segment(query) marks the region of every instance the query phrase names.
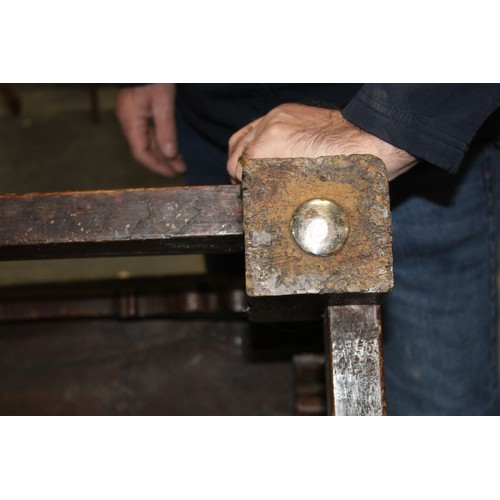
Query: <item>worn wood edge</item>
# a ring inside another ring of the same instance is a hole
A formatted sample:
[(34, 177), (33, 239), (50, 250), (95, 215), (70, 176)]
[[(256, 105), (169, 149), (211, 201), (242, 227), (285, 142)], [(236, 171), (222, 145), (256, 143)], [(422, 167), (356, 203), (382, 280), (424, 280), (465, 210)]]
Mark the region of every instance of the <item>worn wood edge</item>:
[(4, 193), (0, 194), (0, 200), (8, 199), (31, 198), (52, 198), (55, 196), (70, 196), (107, 195), (119, 195), (148, 193), (155, 194), (196, 191), (203, 192), (208, 192), (218, 190), (233, 194), (239, 198), (241, 189), (239, 185), (231, 185), (226, 185), (187, 186), (158, 187), (111, 189), (82, 190), (66, 191), (40, 191), (18, 192)]
[[(368, 410), (346, 414), (346, 416), (387, 416), (387, 408), (386, 404), (382, 336), (381, 309), (380, 305), (366, 305), (362, 309), (357, 305), (328, 307), (325, 312), (324, 321), (325, 352), (327, 361), (325, 373), (327, 388), (327, 409), (330, 415), (337, 415), (336, 402), (336, 385), (338, 391), (345, 391), (346, 387), (339, 387), (337, 374), (338, 370), (336, 364), (338, 360), (335, 350), (336, 344), (340, 345), (347, 340), (358, 342), (365, 340), (375, 341), (377, 354), (377, 366), (378, 376), (372, 377), (371, 382), (380, 389), (378, 401)], [(352, 311), (356, 320), (356, 330), (337, 331), (346, 328), (347, 318)], [(355, 352), (348, 352), (347, 357), (355, 361), (359, 361)], [(370, 317), (365, 323), (359, 316)], [(368, 387), (364, 386), (365, 392)]]
[(106, 240), (97, 242), (78, 242), (32, 245), (16, 245), (0, 246), (0, 261), (11, 261), (32, 260), (86, 258), (133, 256), (177, 255), (243, 253), (243, 238), (239, 235), (223, 235), (225, 236), (202, 237), (178, 237), (155, 239), (144, 239), (136, 241), (123, 240), (119, 241)]
[(0, 260), (14, 260), (108, 256), (219, 253), (241, 252), (243, 248), (242, 214), (240, 186), (211, 186), (85, 191), (54, 193), (36, 193), (8, 194), (0, 196)]
[(381, 176), (381, 179), (385, 179), (386, 184), (388, 185), (387, 168), (383, 160), (376, 156), (371, 154), (354, 154), (350, 155), (326, 155), (315, 157), (298, 157), (276, 158), (256, 158), (247, 160), (243, 168), (243, 182), (245, 179), (245, 171), (248, 171), (253, 168), (269, 168), (269, 164), (274, 163), (278, 168), (280, 164), (296, 160), (315, 160), (316, 162), (329, 161), (330, 158), (349, 159), (351, 158), (357, 161), (368, 162), (368, 168), (373, 170), (372, 176), (373, 175)]

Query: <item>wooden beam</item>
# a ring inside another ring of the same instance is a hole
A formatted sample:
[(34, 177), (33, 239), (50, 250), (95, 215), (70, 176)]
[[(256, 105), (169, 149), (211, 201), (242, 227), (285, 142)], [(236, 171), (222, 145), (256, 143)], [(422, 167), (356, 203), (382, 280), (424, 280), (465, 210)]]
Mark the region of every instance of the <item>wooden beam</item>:
[(231, 318), (242, 318), (247, 308), (243, 280), (236, 277), (209, 275), (195, 276), (165, 276), (158, 278), (136, 279), (124, 279), (89, 282), (74, 282), (53, 284), (0, 287), (0, 322), (86, 318), (84, 319), (101, 318), (142, 319), (151, 318)]
[(386, 414), (385, 393), (383, 378), (382, 344), (381, 331), (380, 306), (376, 305), (345, 305), (327, 307), (325, 334), (327, 359), (328, 410), (331, 415), (344, 416), (381, 416)]
[(243, 251), (241, 190), (239, 186), (203, 186), (199, 187), (163, 188), (12, 195), (0, 195), (0, 260), (11, 260), (136, 255), (218, 253), (229, 253)]

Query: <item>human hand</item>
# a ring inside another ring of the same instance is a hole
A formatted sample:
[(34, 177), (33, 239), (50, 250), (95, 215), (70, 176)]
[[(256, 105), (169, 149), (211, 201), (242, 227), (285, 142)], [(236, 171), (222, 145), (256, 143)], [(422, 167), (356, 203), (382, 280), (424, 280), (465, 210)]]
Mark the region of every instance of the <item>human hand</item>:
[(178, 151), (175, 118), (175, 84), (150, 84), (148, 85), (119, 89), (117, 97), (116, 114), (130, 147), (133, 157), (149, 169), (159, 174), (169, 177), (173, 177), (186, 171), (186, 166)]
[(264, 116), (254, 121), (234, 134), (229, 141), (229, 154), (227, 169), (233, 182), (241, 182), (242, 170), (240, 159), (263, 158), (314, 157), (336, 155), (371, 154), (380, 158), (386, 165), (389, 180), (392, 180), (414, 166), (419, 161), (408, 153), (360, 129), (343, 117), (340, 111), (297, 104), (284, 104), (275, 108)]

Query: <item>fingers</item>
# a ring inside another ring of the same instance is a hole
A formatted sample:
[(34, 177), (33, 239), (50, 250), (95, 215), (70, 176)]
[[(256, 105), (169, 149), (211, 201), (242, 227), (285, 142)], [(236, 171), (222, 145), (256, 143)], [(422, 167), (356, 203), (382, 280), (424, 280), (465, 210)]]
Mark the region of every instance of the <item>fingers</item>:
[(159, 154), (164, 157), (175, 172), (180, 173), (185, 172), (186, 168), (184, 163), (178, 154), (177, 137), (175, 119), (175, 88), (173, 84), (169, 84), (160, 87), (153, 97), (152, 107), (152, 111), (155, 127), (155, 140)]
[(124, 131), (129, 143), (132, 155), (139, 162), (147, 168), (157, 173), (164, 175), (171, 176), (173, 172), (171, 168), (167, 165), (163, 165), (159, 158), (153, 151), (151, 146), (149, 125), (147, 120), (137, 118), (132, 121), (128, 122)]
[[(284, 139), (289, 135), (289, 128), (273, 118), (275, 113), (271, 112), (266, 115), (254, 121), (234, 134), (230, 139), (229, 144), (229, 153), (227, 166), (227, 170), (231, 178), (237, 182), (241, 182), (243, 165), (245, 159), (257, 158), (267, 158), (283, 156), (281, 146)], [(291, 151), (289, 146), (286, 151)]]
[[(173, 177), (180, 173), (185, 172), (186, 167), (182, 158), (178, 153), (177, 146), (174, 113), (174, 94), (175, 90), (173, 84), (154, 84), (119, 90), (116, 108), (116, 113), (134, 158), (148, 169), (158, 174), (169, 177)], [(170, 153), (167, 158), (166, 152)], [(155, 122), (159, 120), (159, 125)]]
[(251, 150), (249, 146), (256, 137), (257, 129), (261, 119), (258, 119), (248, 125), (234, 134), (229, 141), (229, 150), (227, 166), (227, 170), (233, 183), (240, 183), (242, 179), (242, 162), (240, 161), (242, 158), (249, 159), (253, 157)]
[(139, 115), (132, 115), (124, 119), (122, 123), (124, 132), (130, 147), (133, 157), (148, 169), (163, 176), (171, 177), (175, 175), (174, 169), (166, 162), (162, 158), (152, 147), (149, 122), (146, 118)]
[[(169, 177), (173, 177), (181, 173), (185, 172), (187, 168), (181, 155), (177, 154), (174, 158), (170, 159), (166, 159), (157, 141), (157, 136), (155, 128), (150, 127), (150, 148), (152, 152), (157, 160), (162, 166), (159, 168), (163, 170), (160, 173)], [(170, 170), (170, 173), (167, 171)]]

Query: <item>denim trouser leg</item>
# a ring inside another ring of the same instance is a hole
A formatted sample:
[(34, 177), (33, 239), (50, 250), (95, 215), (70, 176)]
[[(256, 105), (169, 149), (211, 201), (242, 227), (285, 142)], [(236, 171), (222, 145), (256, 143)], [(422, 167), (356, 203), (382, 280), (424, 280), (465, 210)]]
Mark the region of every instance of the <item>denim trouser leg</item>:
[(497, 412), (498, 381), (497, 318), (497, 295), (496, 280), (499, 219), (500, 151), (491, 145), (482, 147), (469, 157), (458, 176), (448, 175), (433, 167), (422, 165), (392, 183), (395, 289), (383, 306), (384, 355), (388, 413), (394, 415), (479, 415)]
[[(390, 184), (393, 213), (395, 289), (383, 304), (384, 359), (388, 410), (389, 415), (451, 414), (482, 414), (495, 413), (498, 388), (497, 349), (497, 307), (496, 278), (500, 193), (500, 150), (488, 145), (470, 155), (459, 176), (449, 175), (434, 167), (420, 165)], [(228, 183), (225, 165), (228, 153), (215, 147), (194, 130), (179, 116), (178, 131), (180, 148), (188, 166), (186, 181), (190, 185)], [(208, 260), (212, 269), (228, 268), (228, 256)]]

